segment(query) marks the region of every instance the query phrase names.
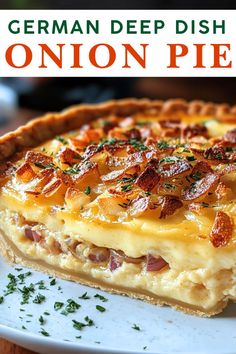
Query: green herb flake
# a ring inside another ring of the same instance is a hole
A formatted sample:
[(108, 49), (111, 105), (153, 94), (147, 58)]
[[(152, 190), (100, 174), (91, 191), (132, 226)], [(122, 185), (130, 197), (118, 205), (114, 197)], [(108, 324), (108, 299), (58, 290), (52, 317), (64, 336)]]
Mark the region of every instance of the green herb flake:
[(65, 308), (61, 313), (62, 314), (67, 316), (69, 313), (73, 313), (81, 307), (82, 306), (77, 303), (72, 299), (68, 299), (67, 302), (68, 303)]
[(50, 282), (50, 286), (54, 286), (56, 283), (56, 279), (54, 277)]
[(105, 308), (99, 305), (96, 305), (96, 309), (100, 312), (104, 312), (107, 310)]
[(43, 303), (46, 299), (47, 298), (43, 295), (39, 293), (35, 298), (34, 297), (33, 303), (38, 304), (39, 304)]
[(196, 159), (193, 155), (191, 156), (187, 156), (187, 160), (190, 161), (195, 161)]
[(87, 326), (93, 326), (94, 325), (94, 321), (87, 316), (83, 319), (87, 322)]
[(41, 315), (38, 320), (40, 321), (38, 322), (42, 325), (44, 325), (46, 321), (45, 320), (42, 315)]
[(169, 148), (169, 145), (166, 141), (162, 140), (157, 143), (157, 147), (162, 150)]
[(40, 333), (44, 336), (49, 337), (50, 335), (45, 329), (41, 328), (41, 331), (38, 333)]
[(2, 304), (4, 300), (4, 297), (2, 296), (0, 296), (0, 304)]
[(97, 294), (93, 296), (95, 297), (93, 298), (97, 298), (103, 302), (107, 302), (109, 300), (103, 296), (99, 294)]
[(91, 298), (87, 295), (87, 292), (86, 292), (81, 296), (78, 298), (81, 299), (86, 300)]
[(60, 136), (56, 136), (55, 139), (60, 142), (64, 145), (67, 145), (68, 143), (68, 141), (64, 138)]
[(57, 311), (61, 309), (64, 305), (64, 303), (62, 302), (55, 302), (54, 305), (54, 309)]
[(139, 326), (135, 324), (132, 326), (132, 329), (139, 331), (141, 330)]
[(86, 328), (86, 324), (81, 322), (75, 321), (77, 320), (72, 320), (73, 324), (73, 327), (77, 330), (81, 331), (85, 326)]
[(91, 193), (91, 187), (89, 186), (87, 186), (84, 191), (85, 194), (88, 195)]
[(49, 312), (45, 311), (43, 314), (47, 316), (51, 315), (50, 314)]
[(121, 190), (124, 192), (128, 192), (128, 191), (132, 190), (132, 184), (129, 184), (121, 186)]
[(22, 324), (22, 329), (25, 330), (27, 330), (27, 328), (23, 325)]

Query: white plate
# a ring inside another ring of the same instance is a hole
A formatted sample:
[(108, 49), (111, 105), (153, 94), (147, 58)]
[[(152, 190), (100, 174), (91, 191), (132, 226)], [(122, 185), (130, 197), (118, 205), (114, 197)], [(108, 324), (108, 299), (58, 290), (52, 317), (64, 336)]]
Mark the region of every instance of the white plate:
[[(116, 295), (112, 295), (70, 282), (60, 280), (56, 280), (56, 284), (52, 286), (49, 285), (51, 279), (44, 274), (32, 270), (32, 274), (25, 279), (25, 285), (43, 280), (49, 290), (37, 290), (39, 286), (35, 286), (36, 290), (26, 306), (20, 304), (22, 296), (19, 290), (5, 297), (3, 302), (0, 306), (0, 336), (32, 350), (45, 354), (94, 353), (203, 353), (228, 353), (232, 354), (236, 352), (236, 304), (232, 304), (220, 315), (210, 319), (200, 318), (183, 314), (167, 307), (161, 308), (139, 301)], [(82, 306), (76, 312), (66, 316), (54, 310), (54, 301), (65, 302), (70, 297)], [(0, 296), (2, 295), (8, 282), (7, 276), (10, 272), (16, 276), (29, 270), (25, 269), (19, 272), (0, 259)], [(89, 327), (84, 327), (82, 331), (74, 329), (72, 319), (83, 322), (86, 315), (93, 320), (96, 325)], [(51, 336), (46, 337), (39, 333), (42, 327), (39, 322), (40, 314), (47, 320), (43, 327)], [(34, 304), (32, 301), (39, 292), (46, 297), (46, 301), (40, 304)], [(106, 297), (109, 301), (103, 302), (93, 296), (98, 293)], [(86, 291), (91, 298), (87, 300), (79, 299)], [(96, 309), (97, 304), (107, 309), (102, 313)], [(140, 331), (132, 328), (135, 324), (140, 327)], [(50, 313), (49, 316), (42, 314), (46, 311)], [(82, 335), (81, 340), (75, 337)], [(57, 290), (59, 285), (62, 290)], [(23, 325), (28, 329), (22, 329)]]

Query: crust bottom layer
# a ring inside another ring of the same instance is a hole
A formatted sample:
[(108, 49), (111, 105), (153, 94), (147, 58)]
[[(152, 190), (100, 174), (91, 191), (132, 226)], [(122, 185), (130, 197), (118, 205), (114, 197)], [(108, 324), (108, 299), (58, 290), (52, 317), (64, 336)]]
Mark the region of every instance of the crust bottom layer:
[(166, 305), (170, 306), (187, 314), (195, 315), (205, 317), (210, 317), (219, 313), (226, 307), (229, 299), (226, 298), (219, 302), (212, 308), (206, 310), (200, 307), (194, 306), (167, 298), (157, 296), (147, 291), (140, 291), (140, 289), (136, 290), (132, 288), (117, 286), (114, 284), (111, 285), (82, 273), (63, 270), (50, 265), (43, 261), (35, 260), (24, 256), (13, 243), (13, 242), (9, 240), (2, 230), (0, 230), (0, 253), (8, 262), (22, 265), (36, 270), (37, 271), (41, 271), (52, 276), (61, 278), (67, 280), (77, 282), (81, 284), (100, 289), (112, 293), (127, 296), (132, 298), (139, 299), (152, 304), (161, 306)]

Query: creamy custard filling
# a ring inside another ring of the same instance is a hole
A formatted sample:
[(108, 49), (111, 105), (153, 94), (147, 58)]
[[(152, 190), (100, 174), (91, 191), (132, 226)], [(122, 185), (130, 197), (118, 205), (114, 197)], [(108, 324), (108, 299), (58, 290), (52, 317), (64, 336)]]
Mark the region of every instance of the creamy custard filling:
[[(207, 310), (215, 307), (223, 298), (236, 298), (236, 288), (234, 284), (236, 268), (227, 268), (227, 259), (224, 259), (226, 267), (223, 269), (215, 269), (211, 267), (192, 269), (178, 270), (179, 259), (170, 265), (166, 264), (157, 271), (148, 271), (146, 266), (147, 258), (138, 259), (137, 264), (134, 259), (123, 260), (119, 266), (113, 269), (109, 266), (110, 258), (106, 258), (100, 262), (89, 256), (96, 245), (83, 242), (78, 236), (76, 239), (58, 232), (48, 230), (44, 225), (29, 221), (17, 213), (6, 211), (1, 211), (1, 229), (7, 230), (6, 235), (14, 244), (20, 252), (30, 259), (43, 261), (54, 267), (58, 267), (67, 271), (82, 273), (86, 274), (96, 280), (118, 287), (125, 287), (147, 292), (157, 296), (187, 303), (192, 306), (200, 306)], [(35, 233), (33, 238), (26, 234), (29, 229)], [(107, 250), (110, 252), (115, 250)]]

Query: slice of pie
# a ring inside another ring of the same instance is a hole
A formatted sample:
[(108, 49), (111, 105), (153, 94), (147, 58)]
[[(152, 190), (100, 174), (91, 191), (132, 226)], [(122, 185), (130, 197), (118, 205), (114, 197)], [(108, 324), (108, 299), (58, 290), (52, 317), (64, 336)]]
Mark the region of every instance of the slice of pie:
[(229, 299), (236, 300), (236, 122), (236, 109), (228, 106), (175, 100), (165, 102), (142, 100), (120, 100), (92, 106), (76, 106), (59, 114), (50, 114), (35, 120), (13, 132), (0, 138), (0, 205), (1, 253), (10, 260), (54, 275), (113, 292), (138, 298), (157, 304), (167, 304), (189, 313), (208, 316), (218, 313), (225, 307)]

